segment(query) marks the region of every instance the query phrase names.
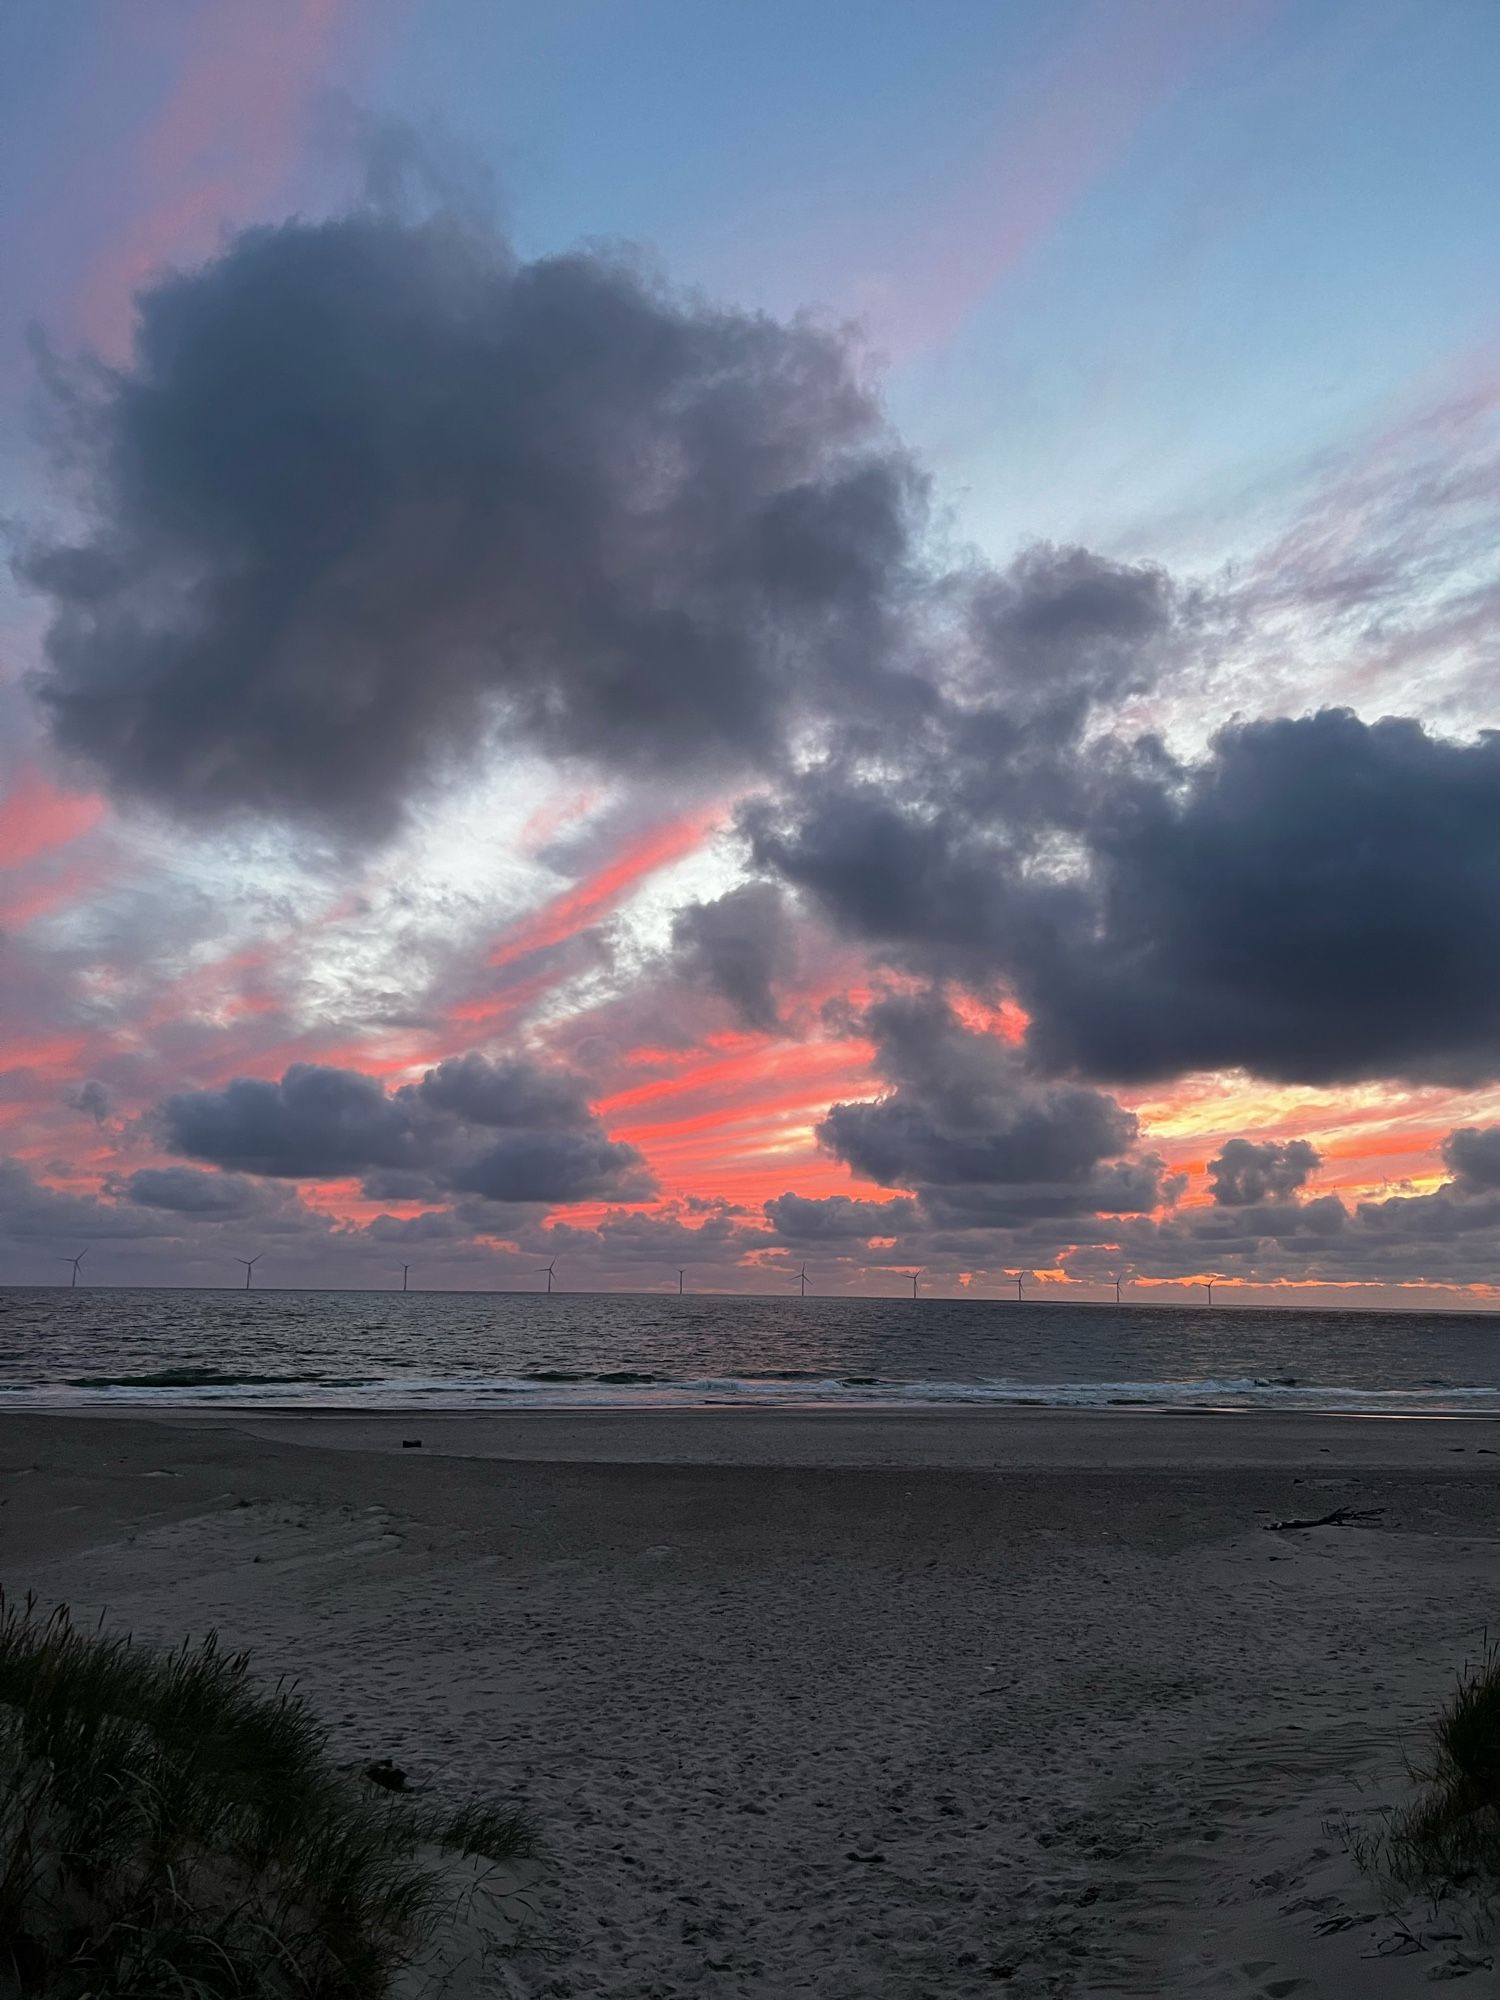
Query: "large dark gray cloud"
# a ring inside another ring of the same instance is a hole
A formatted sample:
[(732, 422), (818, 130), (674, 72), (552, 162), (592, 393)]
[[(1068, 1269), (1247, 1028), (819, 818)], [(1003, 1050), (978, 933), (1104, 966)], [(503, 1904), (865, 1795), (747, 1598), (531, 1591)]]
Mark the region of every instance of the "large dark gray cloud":
[(1320, 1156), (1310, 1142), (1303, 1140), (1255, 1142), (1236, 1137), (1226, 1142), (1217, 1156), (1209, 1162), (1209, 1183), (1213, 1201), (1221, 1207), (1249, 1207), (1269, 1200), (1289, 1198), (1301, 1188), (1320, 1163)]
[(293, 1064), (279, 1082), (239, 1077), (221, 1090), (181, 1093), (166, 1099), (161, 1114), (168, 1151), (244, 1173), (293, 1179), (343, 1178), (378, 1168), (418, 1168), (426, 1164), (428, 1149), (414, 1119), (410, 1098), (388, 1096), (378, 1080), (358, 1072), (320, 1065)]
[(743, 769), (775, 761), (799, 719), (857, 679), (867, 708), (907, 581), (922, 488), (834, 336), (673, 294), (627, 256), (592, 252), (521, 263), (502, 240), (448, 218), (407, 222), (372, 209), (330, 221), (248, 230), (201, 269), (161, 280), (141, 295), (131, 363), (74, 385), (69, 437), (90, 475), (91, 525), (77, 543), (32, 548), (23, 571), (51, 600), (52, 620), (36, 688), (59, 746), (89, 763), (116, 790), (200, 819), (261, 812), (374, 831), (389, 826), (410, 788), (495, 733), (622, 767)]
[(997, 779), (992, 799), (963, 772), (967, 753), (955, 732), (952, 783), (930, 782), (919, 765), (874, 781), (843, 771), (751, 808), (746, 823), (759, 864), (795, 883), (837, 922), (901, 962), (1011, 989), (1032, 1018), (1028, 1048), (1044, 1069), (1132, 1082), (1230, 1066), (1297, 1083), (1405, 1075), (1466, 1084), (1500, 1072), (1500, 735), (1453, 743), (1401, 718), (1368, 724), (1346, 710), (1225, 728), (1197, 763), (1175, 761), (1151, 740), (1081, 744), (1056, 761), (1016, 822), (1014, 785)]
[(474, 1052), (437, 1065), (418, 1082), (388, 1093), (378, 1080), (356, 1071), (306, 1064), (291, 1065), (279, 1081), (239, 1078), (217, 1091), (182, 1093), (165, 1100), (159, 1115), (167, 1150), (234, 1172), (293, 1180), (358, 1178), (371, 1199), (421, 1200), (468, 1194), (507, 1204), (553, 1204), (600, 1198), (633, 1199), (655, 1191), (637, 1149), (608, 1139), (588, 1102), (584, 1081), (573, 1073), (518, 1058), (492, 1061)]
[(1500, 735), (1450, 743), (1403, 719), (1367, 724), (1345, 710), (1241, 726), (1222, 732), (1208, 759), (1170, 786), (1123, 786), (1099, 799), (1090, 830), (1089, 892), (1077, 923), (1057, 925), (1018, 981), (1044, 1058), (1110, 1077), (1147, 1078), (1235, 1064), (1284, 1081), (1329, 1082), (1400, 1073), (1469, 1083), (1500, 1068)]

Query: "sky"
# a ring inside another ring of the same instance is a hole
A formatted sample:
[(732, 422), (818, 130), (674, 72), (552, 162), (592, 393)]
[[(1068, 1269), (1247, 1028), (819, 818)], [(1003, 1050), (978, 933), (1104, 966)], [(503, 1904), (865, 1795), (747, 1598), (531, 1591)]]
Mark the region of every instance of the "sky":
[(11, 0), (0, 22), (0, 1283), (96, 1282), (229, 1284), (252, 1255), (265, 1285), (534, 1286), (547, 1262), (574, 1288), (750, 1291), (956, 1294), (1196, 1300), (1457, 1308), (1500, 1302), (1500, 256), (1500, 12), (1487, 0), (762, 0), (261, 0)]

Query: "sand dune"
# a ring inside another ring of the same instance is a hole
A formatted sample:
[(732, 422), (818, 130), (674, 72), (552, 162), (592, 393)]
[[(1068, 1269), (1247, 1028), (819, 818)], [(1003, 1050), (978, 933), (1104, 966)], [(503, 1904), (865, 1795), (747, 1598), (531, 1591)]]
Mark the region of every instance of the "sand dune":
[[(1402, 1761), (1489, 1617), (1500, 1534), (1500, 1467), (1487, 1426), (998, 1413), (850, 1418), (741, 1412), (434, 1420), (9, 1417), (0, 1433), (0, 1580), (169, 1641), (214, 1624), (269, 1672), (296, 1674), (333, 1724), (339, 1755), (393, 1757), (425, 1784), (526, 1792), (543, 1819), (547, 1859), (500, 1890), (449, 1952), (449, 1991), (544, 1996), (831, 1995), (836, 2000), (959, 2000), (977, 1994), (1397, 1995), (1452, 1976), (1492, 1990), (1483, 1950), (1447, 1915), (1408, 1911), (1409, 1939), (1358, 1875), (1326, 1823), (1400, 1798)], [(1265, 1521), (1345, 1505), (1383, 1510), (1371, 1523), (1270, 1536)]]

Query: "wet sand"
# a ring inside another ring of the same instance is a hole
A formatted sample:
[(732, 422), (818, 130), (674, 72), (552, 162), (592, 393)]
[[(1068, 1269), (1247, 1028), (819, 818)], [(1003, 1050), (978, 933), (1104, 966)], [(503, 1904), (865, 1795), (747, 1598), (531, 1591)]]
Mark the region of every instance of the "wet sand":
[[(1326, 1825), (1403, 1797), (1402, 1763), (1492, 1614), (1500, 1543), (1500, 1427), (1484, 1423), (1039, 1411), (803, 1412), (780, 1409), (457, 1416), (336, 1414), (7, 1415), (0, 1425), (0, 1582), (168, 1642), (213, 1626), (270, 1674), (294, 1674), (332, 1724), (339, 1756), (391, 1756), (424, 1784), (527, 1793), (548, 1843), (512, 1953), (469, 1981), (474, 1994), (662, 1996), (818, 1994), (844, 2000), (959, 2000), (979, 1994), (1415, 1995), (1461, 1948), (1416, 1912), (1418, 1949), (1395, 1956), (1400, 1934)], [(1378, 1507), (1367, 1523), (1268, 1535), (1268, 1520)]]

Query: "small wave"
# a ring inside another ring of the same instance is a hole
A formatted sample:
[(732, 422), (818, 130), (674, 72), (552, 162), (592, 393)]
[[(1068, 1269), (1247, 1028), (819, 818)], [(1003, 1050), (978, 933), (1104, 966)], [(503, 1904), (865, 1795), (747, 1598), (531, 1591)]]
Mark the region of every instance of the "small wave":
[[(322, 1384), (334, 1386), (324, 1373), (267, 1374), (263, 1373), (228, 1373), (206, 1368), (179, 1368), (117, 1376), (87, 1376), (64, 1378), (66, 1387), (81, 1389), (239, 1387)], [(341, 1386), (361, 1385), (370, 1378), (343, 1378)]]

